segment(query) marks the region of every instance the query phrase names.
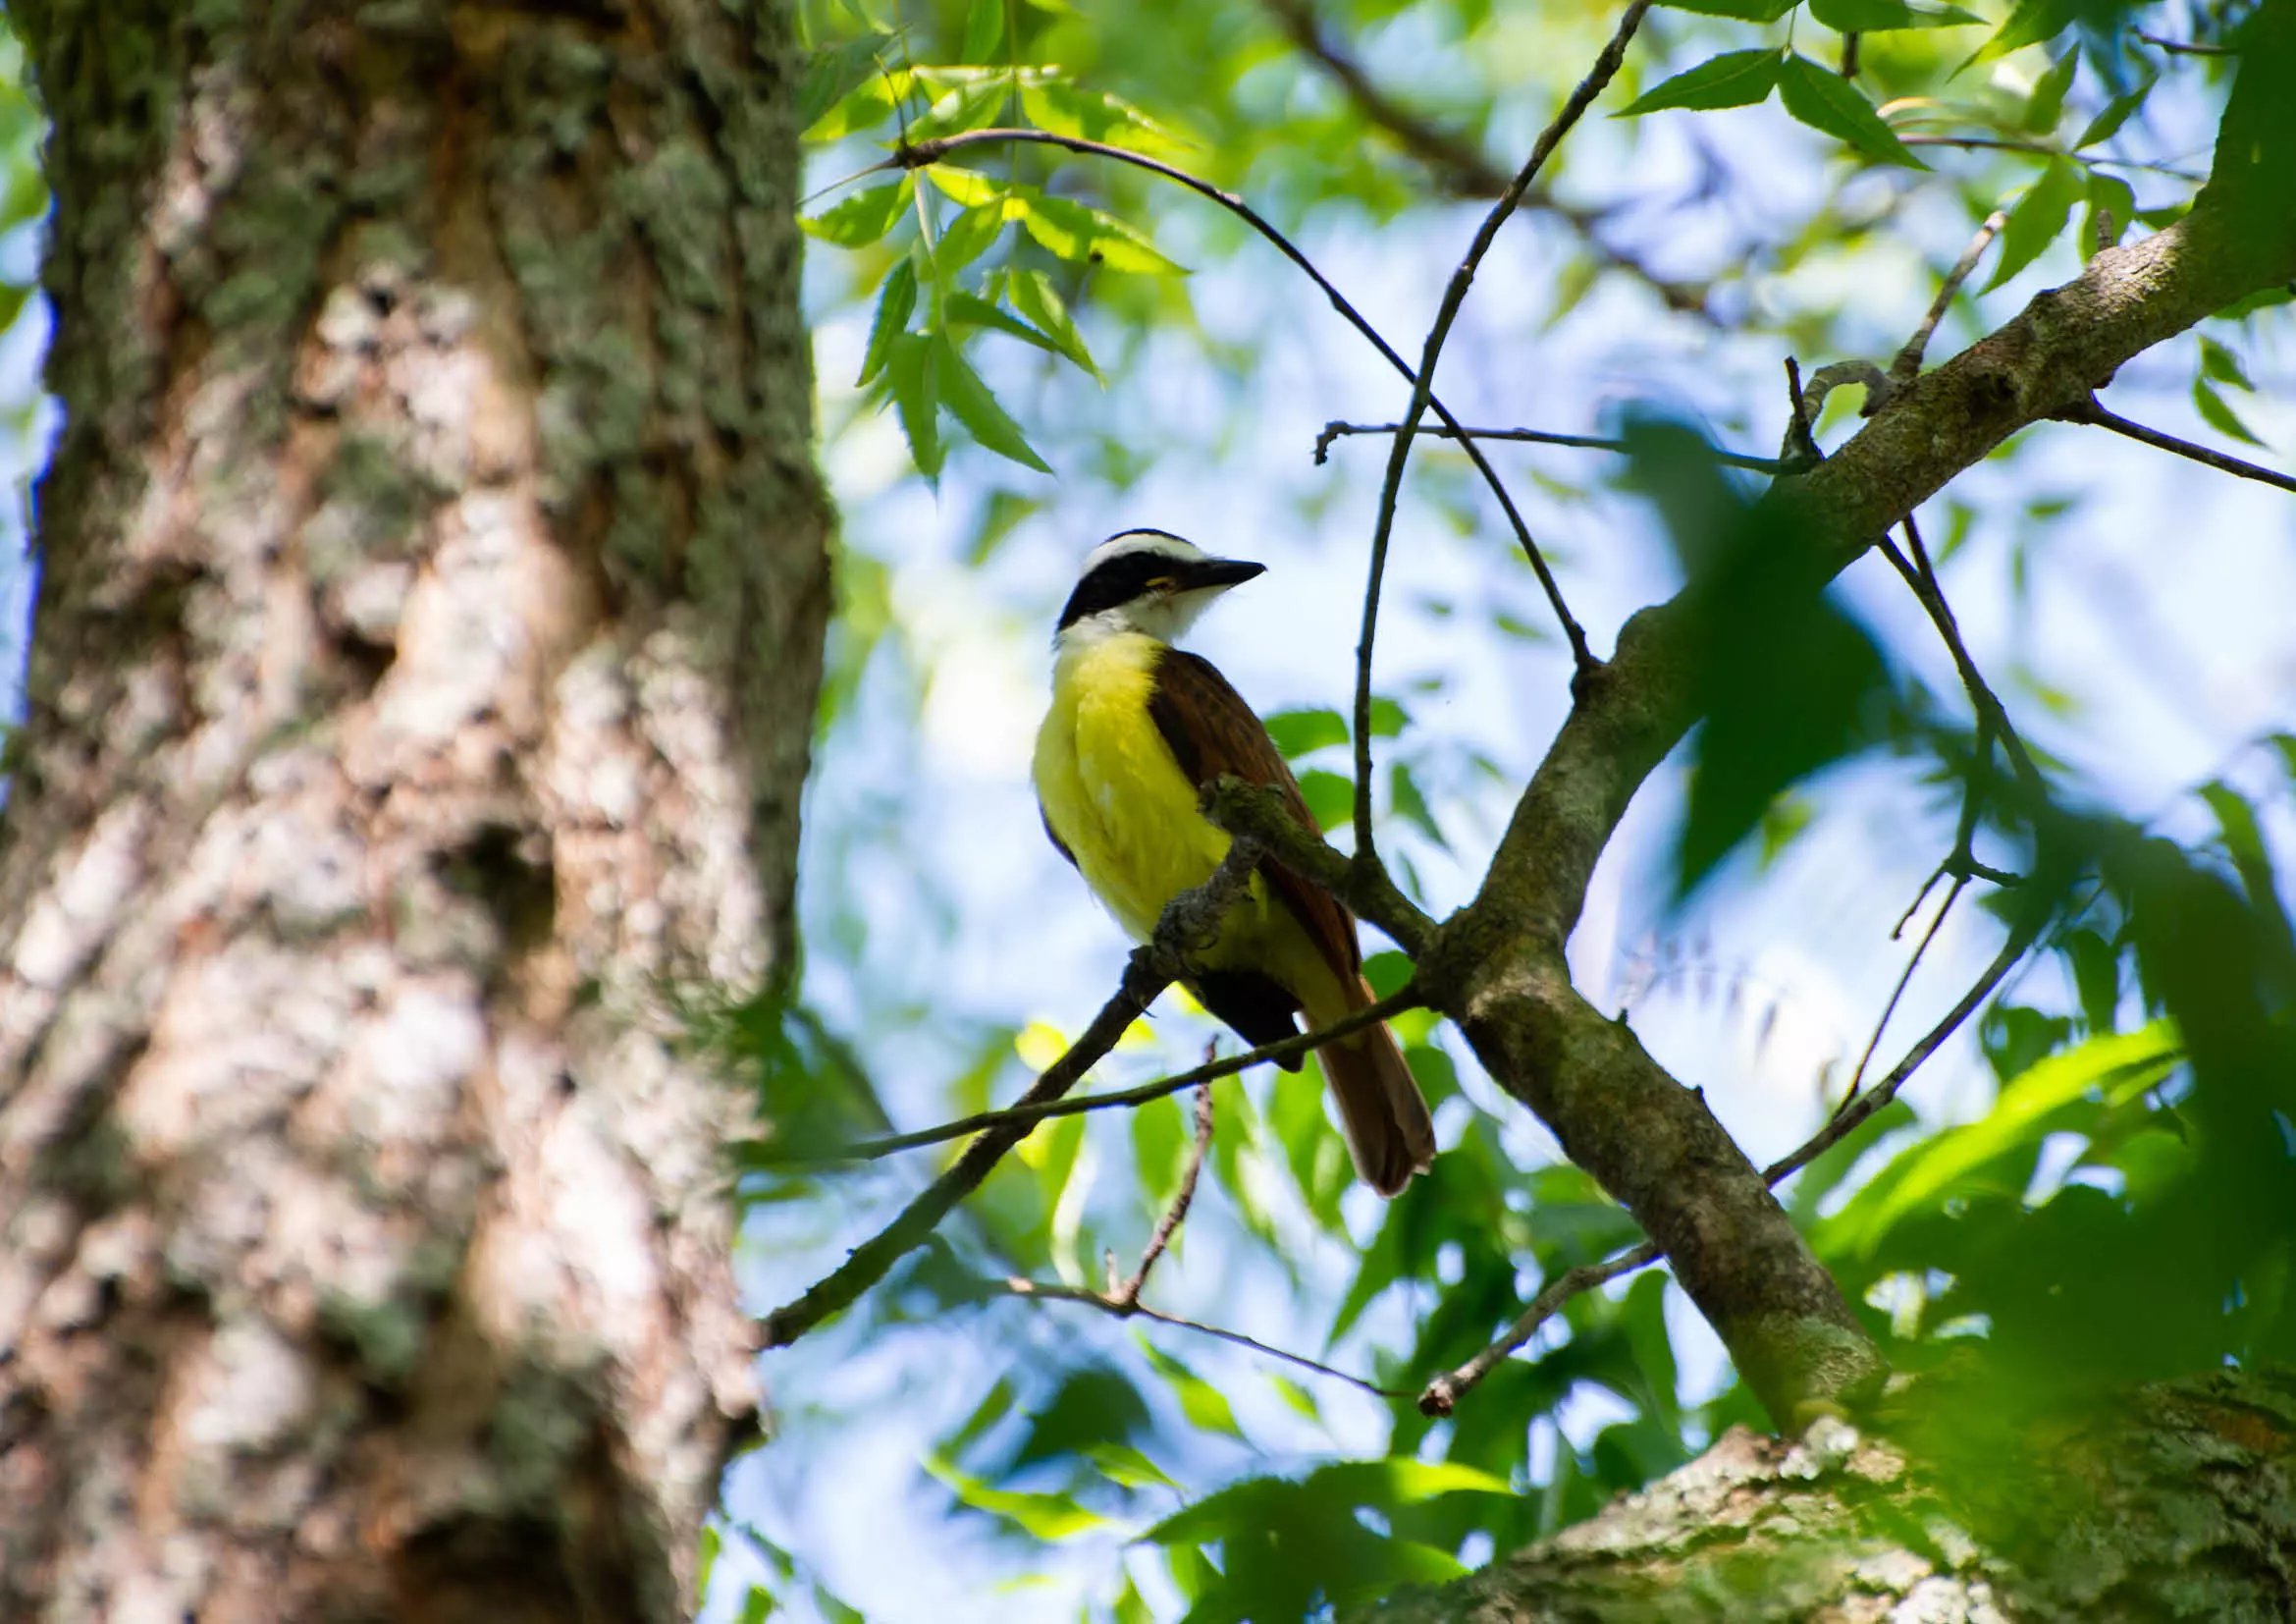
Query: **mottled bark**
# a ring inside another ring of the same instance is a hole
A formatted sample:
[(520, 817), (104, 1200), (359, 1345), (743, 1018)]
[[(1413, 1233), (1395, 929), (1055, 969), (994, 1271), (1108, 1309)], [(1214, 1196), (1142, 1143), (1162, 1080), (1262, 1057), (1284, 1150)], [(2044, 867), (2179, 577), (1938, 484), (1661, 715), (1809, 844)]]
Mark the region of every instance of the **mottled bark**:
[(2140, 1389), (2099, 1413), (2026, 1418), (2013, 1427), (1958, 1410), (1954, 1394), (1902, 1419), (1908, 1442), (1823, 1418), (1798, 1440), (1764, 1438), (1735, 1429), (1698, 1460), (1557, 1537), (1446, 1588), (1403, 1593), (1358, 1618), (1382, 1624), (2155, 1624), (2155, 1620), (2267, 1621), (2296, 1612), (2296, 1384), (2287, 1374), (2221, 1373)]
[(719, 1144), (743, 1121), (741, 1097), (685, 1056), (662, 994), (681, 982), (753, 987), (787, 956), (796, 828), (827, 604), (824, 501), (812, 471), (810, 368), (798, 309), (791, 50), (781, 10), (733, 0), (603, 0), (587, 7), (50, 0), (16, 7), (53, 121), (52, 383), (69, 420), (38, 503), (44, 579), (0, 863), (0, 1616), (13, 1620), (675, 1619), (689, 1606), (696, 1537), (729, 1446), (758, 1402), (727, 1260), (733, 1218)]

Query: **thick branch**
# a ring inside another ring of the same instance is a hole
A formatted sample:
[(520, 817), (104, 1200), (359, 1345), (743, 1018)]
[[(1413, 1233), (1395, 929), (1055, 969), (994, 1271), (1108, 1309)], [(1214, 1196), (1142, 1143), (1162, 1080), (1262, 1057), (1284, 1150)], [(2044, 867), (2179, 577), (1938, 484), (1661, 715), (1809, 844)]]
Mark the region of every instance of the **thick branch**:
[[(1537, 1111), (1563, 1144), (1646, 1228), (1776, 1419), (1860, 1391), (1878, 1377), (1881, 1365), (1834, 1286), (1750, 1165), (1703, 1105), (1572, 989), (1564, 953), (1596, 861), (1639, 784), (1698, 719), (1694, 652), (1709, 635), (1692, 591), (1629, 621), (1610, 664), (1581, 678), (1571, 714), (1524, 793), (1475, 902), (1442, 927), (1418, 966), (1430, 1002), (1460, 1022), (1492, 1077)], [(2037, 297), (2014, 320), (1949, 362), (1903, 388), (1851, 441), (1800, 479), (1779, 482), (1767, 500), (1780, 547), (1799, 549), (1782, 590), (1816, 590), (1919, 505), (2019, 429), (2082, 401), (2130, 358), (2242, 297), (2296, 277), (2296, 210), (2288, 207), (2284, 179), (2296, 136), (2275, 101), (2274, 75), (2251, 60), (2228, 107), (2216, 174), (2187, 218), (2139, 244), (2101, 250), (2077, 280)], [(2283, 39), (2271, 54), (2296, 56)]]
[[(1243, 894), (1261, 856), (1256, 841), (1240, 836), (1210, 879), (1167, 903), (1151, 943), (1132, 953), (1119, 987), (1079, 1039), (1024, 1092), (1018, 1105), (1031, 1108), (1057, 1100), (1106, 1055), (1162, 991), (1181, 975), (1186, 956), (1211, 941), (1224, 914)], [(1005, 1153), (1036, 1129), (1035, 1119), (1006, 1122), (980, 1134), (953, 1164), (922, 1192), (884, 1229), (851, 1253), (844, 1265), (791, 1303), (766, 1316), (763, 1340), (769, 1348), (788, 1345), (876, 1284), (905, 1253), (924, 1243), (947, 1213), (983, 1182)]]

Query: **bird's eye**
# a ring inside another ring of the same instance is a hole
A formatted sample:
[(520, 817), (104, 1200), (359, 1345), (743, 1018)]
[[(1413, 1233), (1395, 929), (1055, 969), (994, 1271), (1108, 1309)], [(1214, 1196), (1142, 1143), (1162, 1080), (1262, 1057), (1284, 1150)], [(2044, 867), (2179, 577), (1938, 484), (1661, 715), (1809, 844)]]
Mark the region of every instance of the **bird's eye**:
[(1148, 590), (1155, 592), (1171, 591), (1177, 584), (1175, 576), (1165, 575), (1152, 578), (1148, 584)]

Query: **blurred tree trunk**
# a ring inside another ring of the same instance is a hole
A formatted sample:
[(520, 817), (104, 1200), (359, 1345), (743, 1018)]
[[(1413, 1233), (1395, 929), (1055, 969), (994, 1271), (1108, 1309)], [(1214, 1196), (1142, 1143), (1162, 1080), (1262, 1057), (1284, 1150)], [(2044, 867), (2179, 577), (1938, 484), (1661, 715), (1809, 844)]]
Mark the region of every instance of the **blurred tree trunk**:
[(47, 0), (13, 7), (52, 118), (54, 388), (69, 421), (38, 498), (44, 578), (0, 858), (0, 1616), (10, 1620), (671, 1620), (690, 1606), (697, 1533), (757, 1394), (728, 1265), (733, 1218), (718, 1146), (743, 1123), (739, 1093), (686, 1059), (660, 1005), (681, 982), (753, 987), (787, 960), (796, 827), (827, 614), (826, 505), (812, 468), (811, 375), (798, 305), (793, 51), (782, 10), (742, 0), (592, 0), (588, 5)]
[(2144, 1387), (2075, 1413), (2042, 1395), (1987, 1393), (1975, 1364), (1944, 1388), (1913, 1387), (1886, 1427), (1904, 1446), (1823, 1418), (1799, 1440), (1763, 1437), (1735, 1428), (1699, 1459), (1552, 1539), (1447, 1587), (1404, 1593), (1356, 1617), (1360, 1624), (2153, 1624), (2153, 1620), (2285, 1620), (2296, 1607), (2296, 1373), (2223, 1371)]

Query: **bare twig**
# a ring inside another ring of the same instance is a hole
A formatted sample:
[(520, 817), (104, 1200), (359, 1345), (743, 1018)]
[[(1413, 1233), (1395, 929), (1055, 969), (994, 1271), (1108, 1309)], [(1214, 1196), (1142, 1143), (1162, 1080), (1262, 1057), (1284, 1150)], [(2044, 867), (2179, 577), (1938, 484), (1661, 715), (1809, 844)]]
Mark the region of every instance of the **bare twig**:
[(1156, 1225), (1134, 1272), (1114, 1287), (1110, 1294), (1111, 1306), (1136, 1310), (1148, 1276), (1184, 1221), (1196, 1192), (1204, 1159), (1209, 1149), (1214, 1127), (1213, 1097), (1208, 1083), (1198, 1087), (1195, 1117), (1196, 1135), (1192, 1153), (1177, 1193)]
[[(1118, 988), (1077, 1041), (1024, 1092), (1018, 1105), (1025, 1108), (1055, 1102), (1108, 1052), (1161, 992), (1184, 972), (1186, 958), (1213, 939), (1221, 919), (1246, 891), (1263, 850), (1257, 841), (1240, 837), (1205, 883), (1174, 898), (1164, 909), (1150, 943), (1132, 954)], [(962, 1155), (881, 1231), (852, 1252), (845, 1263), (791, 1303), (770, 1313), (764, 1321), (764, 1345), (785, 1347), (882, 1278), (896, 1261), (928, 1238), (945, 1215), (984, 1181), (1004, 1154), (1034, 1130), (1035, 1121), (1001, 1123), (982, 1132)]]
[[(1463, 432), (1475, 440), (1527, 443), (1623, 453), (1632, 450), (1628, 442), (1613, 438), (1570, 434), (1518, 427), (1500, 428), (1476, 426)], [(1334, 420), (1326, 423), (1315, 443), (1315, 460), (1320, 464), (1327, 460), (1332, 444), (1340, 438), (1366, 435), (1393, 435), (1402, 431), (1399, 423), (1361, 424)], [(1787, 470), (1788, 465), (1774, 460), (1709, 447), (1715, 460), (1724, 464), (1774, 475)], [(1420, 435), (1446, 439), (1460, 439), (1460, 433), (1443, 425), (1421, 425), (1415, 432)]]
[(1434, 1379), (1418, 1395), (1417, 1402), (1422, 1415), (1450, 1416), (1459, 1398), (1481, 1382), (1498, 1365), (1528, 1340), (1574, 1297), (1657, 1261), (1661, 1254), (1655, 1243), (1647, 1242), (1601, 1264), (1579, 1266), (1566, 1272), (1539, 1291), (1523, 1314), (1498, 1339), (1458, 1368)]
[(2099, 154), (2063, 151), (2045, 142), (1987, 137), (1908, 134), (1899, 137), (1907, 146), (1944, 146), (1966, 149), (2012, 151), (2062, 159), (2090, 168), (2102, 167), (2125, 169), (2157, 174), (2195, 185), (2203, 183), (2207, 177), (2157, 162), (2118, 159)]
[[(1864, 1075), (1892, 1017), (1920, 963), (1969, 881), (1967, 875), (1954, 875), (1952, 884), (1939, 909), (1910, 955), (1885, 1005), (1853, 1072), (1844, 1100), (1855, 1099), (1860, 1092)], [(1931, 887), (1924, 886), (1924, 895)]]
[[(1993, 993), (2040, 935), (2041, 921), (2037, 918), (2017, 928), (1980, 977), (1954, 1005), (1870, 1092), (1847, 1099), (1821, 1129), (1794, 1151), (1763, 1170), (1764, 1181), (1773, 1187), (1850, 1134), (1893, 1100), (1904, 1084)], [(1661, 1254), (1655, 1243), (1646, 1241), (1600, 1264), (1577, 1266), (1551, 1281), (1498, 1339), (1461, 1366), (1431, 1380), (1419, 1395), (1418, 1406), (1425, 1415), (1449, 1415), (1460, 1398), (1474, 1387), (1576, 1295), (1658, 1261)]]
[(1846, 359), (1826, 364), (1812, 374), (1803, 390), (1798, 416), (1805, 425), (1813, 423), (1822, 409), (1825, 401), (1835, 389), (1851, 385), (1864, 385), (1867, 394), (1859, 415), (1871, 417), (1885, 406), (1893, 389), (1892, 379), (1873, 363), (1863, 359)]
[(2045, 782), (2000, 701), (1982, 676), (1969, 653), (1923, 546), (1915, 520), (1908, 514), (1902, 525), (1913, 557), (1911, 561), (1885, 535), (1879, 549), (1907, 583), (1930, 616), (1948, 647), (1973, 708), (1983, 725), (2000, 740), (2022, 786), (2035, 796), (2045, 793)]
[(2145, 444), (2186, 458), (2216, 469), (2296, 493), (2296, 476), (2269, 469), (2207, 447), (2188, 442), (2122, 417), (2105, 407), (2093, 397), (2056, 414), (2062, 420), (2105, 428)]
[(1889, 376), (1895, 385), (1901, 387), (1917, 379), (1926, 349), (1956, 295), (1976, 268), (1990, 244), (2006, 223), (2005, 212), (1998, 209), (1992, 212), (1945, 278), (1925, 318), (1893, 361)]
[[(1319, 66), (1343, 88), (1368, 123), (1388, 134), (1405, 152), (1427, 167), (1454, 194), (1493, 199), (1504, 192), (1510, 180), (1471, 139), (1446, 130), (1399, 102), (1372, 80), (1362, 64), (1332, 41), (1317, 25), (1309, 0), (1263, 0), (1268, 11), (1295, 47)], [(1669, 309), (1718, 325), (1710, 310), (1707, 286), (1670, 279), (1606, 237), (1603, 211), (1563, 202), (1544, 186), (1533, 186), (1523, 202), (1568, 223), (1599, 262), (1629, 275), (1653, 291)]]
[(2225, 46), (2194, 41), (2181, 41), (2156, 35), (2140, 30), (2133, 30), (2136, 38), (2172, 54), (2214, 57), (2227, 57), (2239, 54)]
[[(1370, 811), (1370, 747), (1371, 667), (1383, 576), (1405, 469), (1416, 431), (1431, 404), (1434, 374), (1445, 343), (1484, 255), (1557, 146), (1614, 77), (1651, 0), (1632, 0), (1594, 65), (1539, 135), (1522, 169), (1488, 212), (1449, 283), (1424, 346), (1410, 404), (1393, 442), (1380, 496), (1368, 566), (1360, 637), (1354, 716), (1356, 778), (1354, 815), (1357, 860), (1368, 864), (1374, 854)], [(1598, 667), (1582, 628), (1576, 623), (1543, 556), (1530, 544), (1526, 554), (1573, 651), (1575, 675), (1582, 677)]]
[(1374, 1396), (1393, 1400), (1414, 1397), (1412, 1390), (1384, 1387), (1345, 1371), (1260, 1341), (1247, 1334), (1176, 1316), (1138, 1304), (1122, 1308), (1106, 1295), (1085, 1289), (1013, 1277), (1002, 1282), (1007, 1292), (1027, 1298), (1088, 1304), (1123, 1318), (1138, 1317), (1203, 1334), (1348, 1383)]
[[(889, 168), (915, 169), (936, 162), (954, 152), (978, 145), (1012, 143), (1044, 145), (1082, 154), (1101, 157), (1157, 175), (1219, 204), (1243, 220), (1312, 281), (1342, 317), (1349, 322), (1408, 383), (1418, 379), (1410, 365), (1297, 245), (1242, 198), (1185, 171), (1140, 153), (1106, 143), (1032, 129), (984, 129), (898, 146), (890, 158), (863, 174)], [(1544, 576), (1544, 565), (1524, 519), (1492, 463), (1441, 401), (1430, 394), (1427, 406), (1445, 425), (1461, 435), (1463, 448), (1492, 493), (1525, 556)]]

